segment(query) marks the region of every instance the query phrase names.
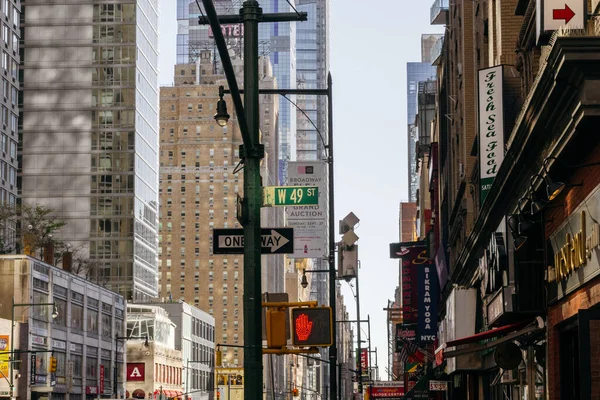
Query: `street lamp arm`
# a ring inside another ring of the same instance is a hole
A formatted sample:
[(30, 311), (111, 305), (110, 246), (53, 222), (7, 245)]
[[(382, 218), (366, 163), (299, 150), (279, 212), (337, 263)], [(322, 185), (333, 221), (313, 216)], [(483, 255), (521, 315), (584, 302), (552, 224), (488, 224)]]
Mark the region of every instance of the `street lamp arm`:
[(219, 21), (226, 23), (227, 18), (236, 18), (236, 20), (228, 23), (240, 23), (240, 16), (218, 16), (212, 0), (202, 0), (207, 16), (199, 18), (199, 24), (209, 24), (212, 30), (215, 41), (221, 60), (231, 94), (232, 99), (237, 116), (239, 126), (243, 142), (249, 150), (253, 149), (258, 143), (254, 143), (251, 136), (247, 122), (243, 104), (231, 60)]
[(310, 117), (306, 114), (306, 112), (302, 109), (294, 102), (285, 95), (281, 95), (289, 102), (299, 111), (305, 116), (314, 128), (318, 134), (320, 139), (321, 139), (324, 149), (326, 149), (327, 145), (322, 134)]

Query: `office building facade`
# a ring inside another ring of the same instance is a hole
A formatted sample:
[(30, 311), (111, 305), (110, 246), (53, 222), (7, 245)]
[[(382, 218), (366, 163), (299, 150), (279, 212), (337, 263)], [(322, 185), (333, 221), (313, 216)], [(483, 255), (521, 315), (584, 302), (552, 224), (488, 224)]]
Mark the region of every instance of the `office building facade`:
[[(2, 16), (2, 68), (4, 72), (2, 79), (2, 96), (0, 96), (0, 105), (2, 109), (2, 124), (0, 124), (0, 202), (12, 206), (16, 205), (17, 193), (17, 178), (18, 116), (19, 112), (18, 107), (20, 85), (18, 75), (20, 62), (19, 58), (20, 50), (19, 44), (20, 36), (20, 11), (17, 0), (3, 1), (0, 7)], [(4, 226), (0, 226), (0, 245), (4, 251), (12, 251), (15, 247), (15, 224), (7, 222)]]
[[(264, 56), (270, 59), (274, 75), (280, 88), (296, 88), (296, 23), (282, 22), (275, 23), (260, 23), (259, 28), (259, 56)], [(213, 52), (213, 72), (223, 73), (211, 29), (207, 26), (198, 26), (199, 9), (195, 1), (185, 0), (178, 0), (177, 7), (178, 30), (177, 39), (177, 58), (178, 64), (192, 63), (197, 61), (203, 51), (209, 50)], [(296, 158), (296, 126), (295, 107), (287, 101), (282, 103), (279, 111), (278, 130), (279, 142), (278, 146), (279, 172), (280, 185), (284, 182), (287, 172), (287, 162)], [(240, 60), (243, 56), (243, 27), (241, 23), (221, 26), (233, 60)], [(290, 5), (284, 0), (259, 1), (263, 13), (292, 12)], [(239, 0), (219, 0), (214, 3), (218, 14), (238, 14), (243, 2)], [(295, 103), (295, 96), (290, 97)], [(238, 73), (238, 80), (242, 78)]]
[[(125, 317), (125, 302), (123, 297), (107, 289), (92, 283), (80, 277), (38, 260), (22, 255), (5, 255), (0, 257), (0, 302), (6, 306), (0, 308), (0, 318), (15, 320), (14, 341), (10, 348), (24, 350), (13, 369), (8, 368), (8, 381), (14, 382), (15, 388), (14, 398), (25, 400), (47, 399), (52, 400), (76, 400), (124, 397), (124, 347), (115, 345), (115, 337), (124, 335)], [(50, 374), (49, 368), (51, 354), (56, 358), (56, 373)], [(5, 335), (11, 332), (9, 324), (3, 326)], [(116, 377), (117, 393), (113, 392)], [(14, 374), (11, 381), (10, 372)]]
[(157, 296), (158, 130), (158, 86), (157, 81), (158, 43), (158, 0), (149, 0), (138, 4), (127, 2), (103, 3), (99, 1), (52, 4), (27, 2), (22, 5), (22, 101), (20, 183), (23, 203), (46, 206), (67, 223), (56, 239), (69, 243), (78, 253), (74, 256), (88, 259), (97, 267), (98, 279), (130, 300), (139, 301)]

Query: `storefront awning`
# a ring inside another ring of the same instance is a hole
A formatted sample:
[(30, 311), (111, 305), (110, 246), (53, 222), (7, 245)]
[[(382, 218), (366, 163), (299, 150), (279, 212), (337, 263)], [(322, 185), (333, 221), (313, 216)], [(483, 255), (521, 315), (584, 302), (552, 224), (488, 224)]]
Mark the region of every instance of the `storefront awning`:
[[(513, 340), (521, 336), (543, 329), (545, 324), (541, 317), (537, 317), (533, 322), (524, 322), (511, 324), (473, 335), (448, 342), (445, 344), (444, 357), (454, 357), (466, 354), (493, 348), (502, 343)], [(483, 340), (490, 339), (501, 335), (505, 335), (501, 338), (484, 344), (476, 343)], [(448, 348), (467, 344), (472, 344), (472, 346), (454, 350), (448, 350)]]

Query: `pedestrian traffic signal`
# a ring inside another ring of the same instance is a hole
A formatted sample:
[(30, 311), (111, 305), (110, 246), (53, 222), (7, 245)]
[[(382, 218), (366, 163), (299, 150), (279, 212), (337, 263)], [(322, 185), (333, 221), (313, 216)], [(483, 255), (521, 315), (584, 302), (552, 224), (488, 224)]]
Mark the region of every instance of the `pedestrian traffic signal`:
[(302, 308), (292, 308), (292, 331), (293, 329), (292, 344), (295, 346), (319, 346), (324, 347), (332, 345), (332, 312), (330, 307), (306, 307)]
[(50, 357), (49, 372), (51, 373), (55, 373), (57, 370), (57, 358), (53, 356)]
[(271, 309), (266, 311), (266, 326), (267, 348), (282, 348), (287, 345), (286, 330), (286, 312), (281, 310), (273, 310)]

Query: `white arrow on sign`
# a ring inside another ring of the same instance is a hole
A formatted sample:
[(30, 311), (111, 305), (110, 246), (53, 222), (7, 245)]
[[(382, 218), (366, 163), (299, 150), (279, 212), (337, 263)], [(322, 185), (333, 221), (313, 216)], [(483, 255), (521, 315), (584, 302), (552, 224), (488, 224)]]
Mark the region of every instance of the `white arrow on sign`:
[[(285, 237), (275, 230), (271, 230), (271, 235), (261, 235), (261, 246), (264, 248), (270, 248), (271, 253), (275, 252), (290, 241)], [(220, 236), (218, 242), (219, 248), (244, 248), (244, 235), (227, 235), (225, 236)]]

